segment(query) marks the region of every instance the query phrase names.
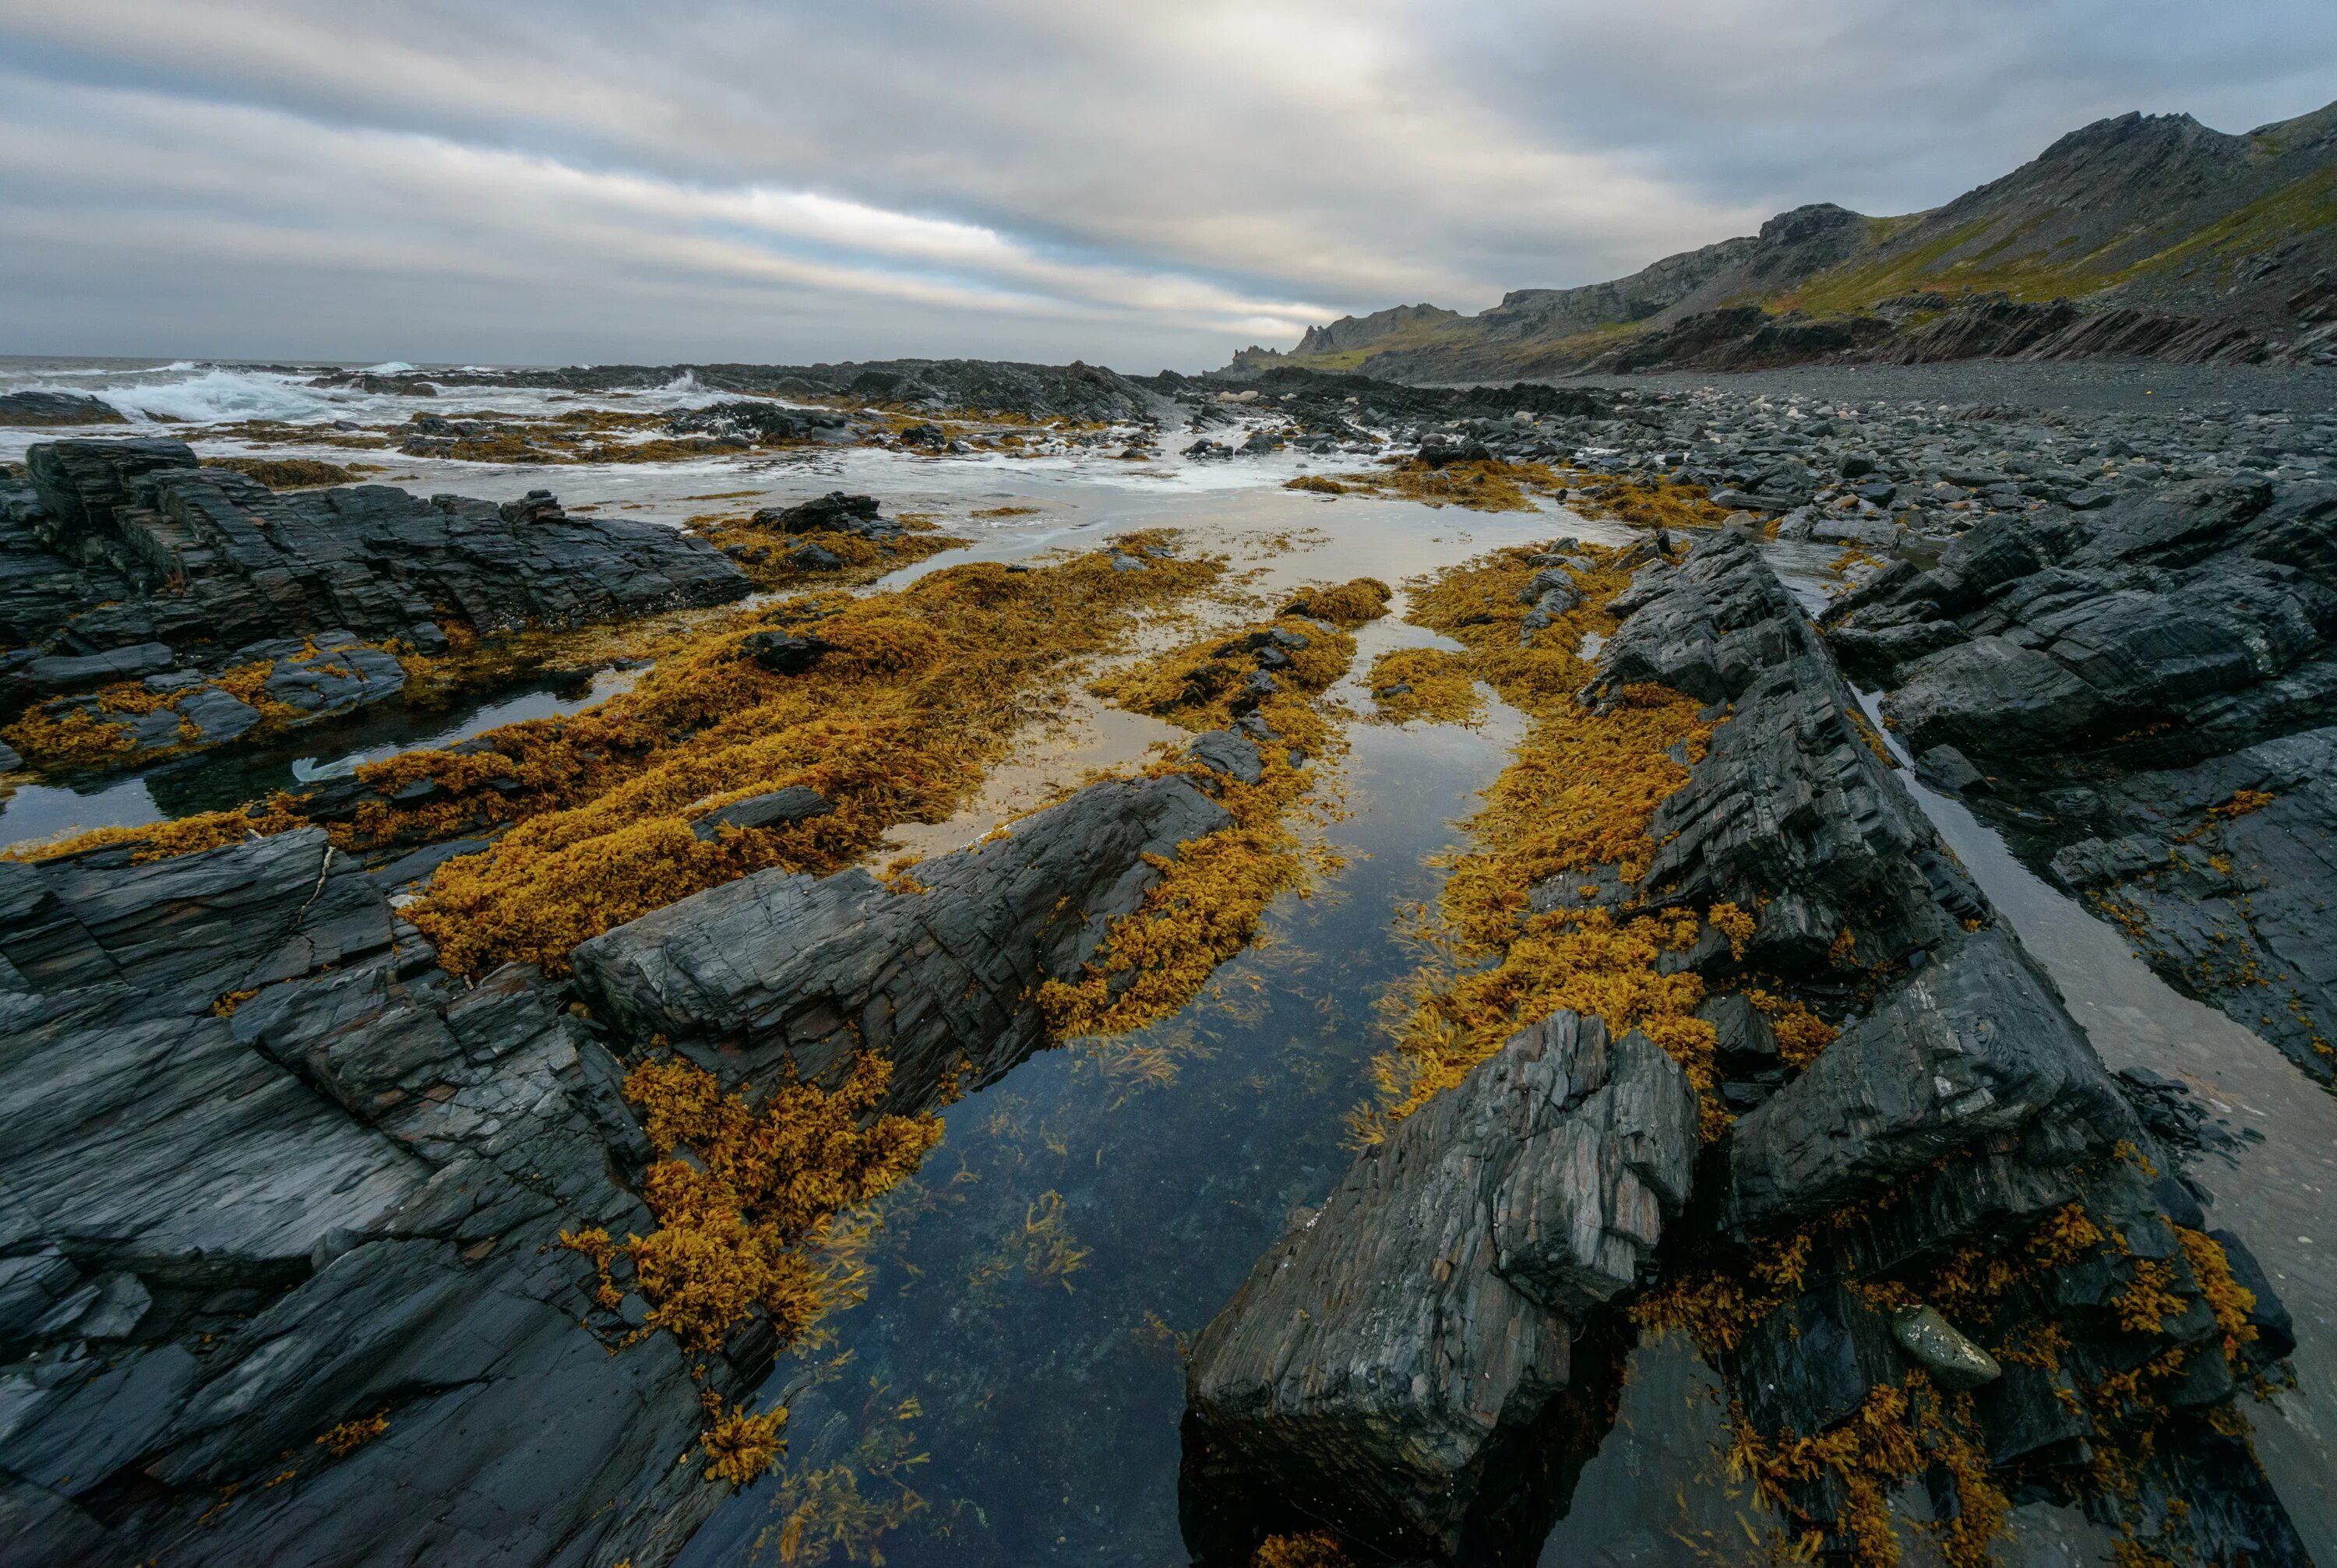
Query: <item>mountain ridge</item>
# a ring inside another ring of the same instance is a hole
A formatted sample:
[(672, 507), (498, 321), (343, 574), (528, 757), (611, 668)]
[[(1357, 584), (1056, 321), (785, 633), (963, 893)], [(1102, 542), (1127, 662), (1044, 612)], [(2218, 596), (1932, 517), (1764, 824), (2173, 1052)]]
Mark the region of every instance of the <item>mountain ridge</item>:
[(2019, 168), (1924, 211), (1876, 218), (1824, 201), (1774, 216), (1758, 231), (1666, 257), (1624, 278), (1571, 287), (1518, 289), (1474, 317), (1422, 302), (1312, 327), (1288, 354), (1253, 347), (1235, 356), (1232, 371), (1286, 364), (1397, 379), (1441, 380), (1663, 368), (1747, 369), (1814, 360), (1906, 362), (1981, 357), (2068, 358), (2115, 353), (2198, 362), (2281, 361), (2337, 364), (2337, 103), (2240, 134), (2215, 132), (2187, 113), (2125, 113), (2071, 130)]

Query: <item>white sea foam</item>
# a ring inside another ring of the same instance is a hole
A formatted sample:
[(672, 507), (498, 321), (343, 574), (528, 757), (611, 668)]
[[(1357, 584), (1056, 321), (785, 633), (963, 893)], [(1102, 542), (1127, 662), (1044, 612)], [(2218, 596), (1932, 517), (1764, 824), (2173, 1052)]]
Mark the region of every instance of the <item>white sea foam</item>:
[[(321, 424), (342, 418), (369, 424), (401, 423), (414, 413), (438, 410), (537, 414), (554, 411), (556, 389), (448, 387), (436, 397), (368, 393), (353, 387), (317, 387), (309, 371), (241, 369), (185, 360), (155, 365), (77, 366), (52, 361), (34, 366), (0, 366), (0, 391), (46, 390), (95, 397), (140, 424), (211, 424), (256, 419), (294, 424)], [(701, 407), (733, 395), (701, 387), (687, 371), (661, 387), (629, 395), (618, 406), (647, 413)], [(395, 375), (418, 371), (425, 380), (431, 372), (401, 360), (367, 367), (366, 374)], [(567, 394), (558, 407), (574, 407), (578, 397)]]

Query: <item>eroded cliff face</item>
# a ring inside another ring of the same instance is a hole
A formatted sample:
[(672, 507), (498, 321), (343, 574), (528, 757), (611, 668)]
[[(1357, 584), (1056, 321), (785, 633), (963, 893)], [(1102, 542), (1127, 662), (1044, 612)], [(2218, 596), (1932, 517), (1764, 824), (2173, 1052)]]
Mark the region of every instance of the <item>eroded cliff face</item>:
[[(1667, 1051), (1571, 1013), (1513, 1020), (1519, 1031), (1367, 1152), (1320, 1210), (1305, 1211), (1197, 1343), (1188, 1368), (1188, 1534), (1206, 1560), (1238, 1562), (1263, 1538), (1318, 1528), (1401, 1559), (1522, 1561), (1557, 1511), (1611, 1415), (1612, 1344), (1631, 1331), (1687, 1333), (1728, 1386), (1740, 1455), (1763, 1496), (1811, 1548), (1877, 1563), (1895, 1559), (1891, 1494), (1920, 1476), (1934, 1488), (1933, 1529), (1952, 1561), (1978, 1561), (2015, 1499), (2068, 1497), (2144, 1549), (2301, 1563), (2304, 1553), (2248, 1449), (2235, 1395), (2293, 1348), (2279, 1306), (2237, 1237), (2206, 1233), (2200, 1207), (2037, 967), (1927, 828), (1817, 636), (1746, 538), (1724, 533), (1648, 562), (1609, 606), (1620, 619), (1579, 701), (1592, 711), (1670, 691), (1705, 703), (1710, 739), (1653, 814), (1644, 872), (1618, 881), (1613, 866), (1564, 865), (1531, 892), (1524, 935), (1644, 908), (1672, 923), (1657, 967), (1698, 983), (1700, 1034), (1667, 1031)], [(1540, 634), (1488, 593), (1486, 645)], [(1711, 1115), (1679, 1114), (1696, 1077)]]

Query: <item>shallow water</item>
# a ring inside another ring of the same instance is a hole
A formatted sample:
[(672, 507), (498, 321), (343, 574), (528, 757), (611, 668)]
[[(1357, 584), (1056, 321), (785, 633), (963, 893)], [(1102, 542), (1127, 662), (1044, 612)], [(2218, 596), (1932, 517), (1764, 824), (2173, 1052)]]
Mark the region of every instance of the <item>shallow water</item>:
[[(1344, 763), (1347, 815), (1328, 834), (1349, 865), (1306, 900), (1286, 896), (1269, 914), (1261, 946), (1233, 960), (1178, 1015), (1126, 1038), (1051, 1050), (945, 1112), (947, 1134), (911, 1191), (896, 1195), (872, 1257), (868, 1303), (835, 1318), (824, 1369), (784, 1371), (770, 1390), (791, 1409), (786, 1473), (726, 1505), (681, 1559), (697, 1565), (777, 1562), (792, 1522), (799, 1563), (846, 1560), (812, 1544), (859, 1527), (894, 1564), (1182, 1562), (1175, 1494), (1183, 1395), (1177, 1344), (1213, 1316), (1297, 1206), (1317, 1202), (1350, 1162), (1342, 1121), (1368, 1096), (1374, 1000), (1416, 961), (1395, 933), (1404, 906), (1433, 896), (1441, 876), (1423, 860), (1455, 839), (1452, 818), (1498, 772), (1519, 730), (1515, 713), (1497, 706), (1483, 728), (1356, 725)], [(1418, 630), (1384, 622), (1365, 629), (1361, 666), (1376, 648), (1426, 640)]]
[(0, 799), (0, 848), (73, 836), (105, 826), (138, 826), (198, 812), (227, 808), (301, 783), (346, 773), (363, 764), (408, 750), (441, 748), (504, 724), (577, 712), (631, 686), (634, 671), (609, 670), (592, 673), (536, 678), (455, 712), (388, 705), (301, 729), (260, 747), (233, 748), (166, 761), (131, 775), (97, 779), (80, 787), (28, 784)]

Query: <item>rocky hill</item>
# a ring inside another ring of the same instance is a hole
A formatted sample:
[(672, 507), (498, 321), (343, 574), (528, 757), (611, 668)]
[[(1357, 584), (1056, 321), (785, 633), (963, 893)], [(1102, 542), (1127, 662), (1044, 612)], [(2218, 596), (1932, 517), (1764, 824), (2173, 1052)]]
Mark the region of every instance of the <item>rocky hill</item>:
[(1625, 279), (1568, 289), (1521, 289), (1475, 317), (1416, 304), (1313, 328), (1291, 354), (1245, 349), (1236, 367), (1288, 363), (1410, 380), (1480, 379), (1589, 370), (1739, 369), (1825, 359), (1906, 363), (1991, 356), (2056, 359), (2122, 353), (2191, 362), (2287, 360), (2337, 363), (2337, 104), (2239, 136), (2213, 131), (2187, 115), (2125, 114), (2072, 132), (2015, 172), (1926, 212), (1877, 219), (1821, 202), (1773, 217), (1757, 233), (1666, 258)]

